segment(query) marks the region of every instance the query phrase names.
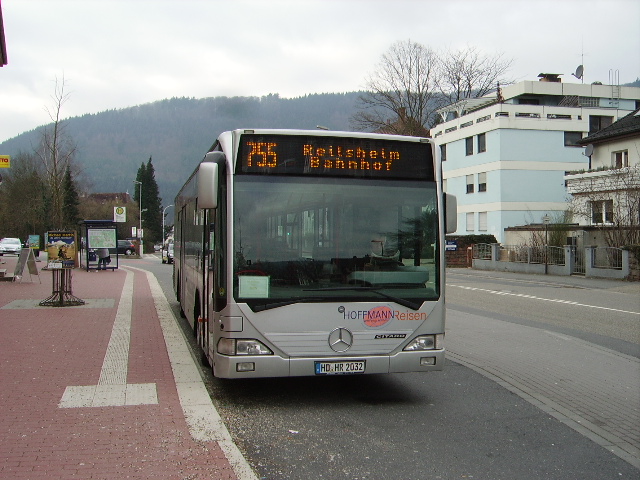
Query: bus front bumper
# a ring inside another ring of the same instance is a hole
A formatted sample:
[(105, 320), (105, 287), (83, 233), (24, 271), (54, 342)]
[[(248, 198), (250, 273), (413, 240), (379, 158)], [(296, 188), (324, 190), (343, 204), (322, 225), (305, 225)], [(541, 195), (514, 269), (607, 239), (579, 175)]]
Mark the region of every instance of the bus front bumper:
[(389, 356), (385, 356), (315, 357), (299, 357), (283, 358), (276, 355), (242, 356), (230, 356), (215, 354), (213, 365), (214, 376), (221, 378), (250, 378), (300, 376), (314, 376), (338, 374), (372, 374), (439, 371), (443, 369), (445, 357), (445, 349), (439, 350), (413, 351), (403, 351)]

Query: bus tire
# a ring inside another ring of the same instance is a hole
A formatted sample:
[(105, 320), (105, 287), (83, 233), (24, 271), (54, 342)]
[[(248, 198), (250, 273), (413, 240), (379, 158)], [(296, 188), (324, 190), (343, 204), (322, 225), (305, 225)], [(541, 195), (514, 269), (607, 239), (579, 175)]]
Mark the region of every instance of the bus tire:
[(176, 299), (179, 304), (180, 308), (179, 309), (179, 314), (181, 318), (186, 318), (186, 315), (183, 309), (181, 298), (180, 284), (178, 283), (176, 286)]
[(200, 346), (199, 329), (199, 323), (200, 323), (199, 319), (201, 312), (200, 306), (199, 295), (197, 291), (194, 303), (193, 318), (194, 323), (193, 328), (194, 337), (195, 337), (198, 344)]
[(210, 368), (210, 366), (208, 358), (205, 352), (203, 351), (202, 350), (200, 357), (200, 361), (202, 366), (205, 367)]

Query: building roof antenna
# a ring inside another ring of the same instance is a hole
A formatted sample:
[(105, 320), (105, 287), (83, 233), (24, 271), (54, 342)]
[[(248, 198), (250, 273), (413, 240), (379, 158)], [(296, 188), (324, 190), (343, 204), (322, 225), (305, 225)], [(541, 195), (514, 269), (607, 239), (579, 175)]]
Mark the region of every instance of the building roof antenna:
[(581, 80), (581, 83), (584, 84), (584, 38), (582, 38), (581, 53), (581, 63), (576, 69), (575, 73), (572, 73), (573, 76)]

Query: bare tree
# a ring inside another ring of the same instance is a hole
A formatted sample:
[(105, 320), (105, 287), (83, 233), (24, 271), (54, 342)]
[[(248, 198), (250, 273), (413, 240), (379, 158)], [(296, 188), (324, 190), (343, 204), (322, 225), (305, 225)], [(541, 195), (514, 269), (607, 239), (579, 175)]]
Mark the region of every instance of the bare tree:
[(437, 123), (436, 110), (444, 105), (466, 98), (479, 98), (497, 88), (498, 83), (507, 84), (513, 82), (503, 77), (513, 62), (503, 58), (502, 54), (486, 55), (473, 47), (437, 54), (432, 50), (418, 43), (409, 40), (395, 43), (382, 57), (374, 72), (365, 79), (365, 93), (359, 97), (358, 111), (351, 119), (354, 127), (363, 130), (394, 134), (427, 136), (429, 128)]
[(436, 81), (438, 89), (449, 104), (468, 98), (479, 98), (496, 89), (498, 84), (505, 85), (514, 81), (504, 77), (514, 61), (503, 58), (503, 54), (488, 55), (481, 52), (475, 47), (467, 46), (466, 48), (446, 51), (440, 54), (438, 59)]
[(409, 40), (394, 43), (383, 56), (375, 71), (366, 79), (365, 84), (367, 92), (359, 98), (359, 110), (352, 118), (352, 123), (357, 129), (386, 133), (424, 136), (428, 132), (427, 127), (434, 119), (436, 105), (434, 101), (435, 89), (435, 72), (436, 56), (432, 50)]
[(572, 227), (571, 223), (572, 219), (572, 211), (553, 211), (544, 215), (548, 217), (549, 222), (545, 226), (543, 217), (541, 222), (537, 222), (533, 220), (533, 212), (528, 212), (527, 226), (529, 227), (529, 234), (523, 244), (534, 247), (544, 247), (545, 245), (553, 247), (561, 247), (565, 245), (570, 234)]
[(65, 82), (63, 77), (61, 82), (55, 81), (54, 94), (52, 95), (53, 103), (52, 109), (46, 109), (53, 123), (49, 126), (44, 127), (41, 135), (40, 144), (36, 151), (36, 155), (44, 165), (46, 180), (50, 190), (51, 200), (51, 207), (50, 217), (53, 228), (62, 228), (65, 220), (64, 209), (64, 184), (67, 168), (71, 167), (75, 156), (76, 146), (72, 139), (65, 131), (66, 126), (61, 119), (62, 108), (69, 96), (65, 92)]
[(601, 175), (586, 177), (570, 183), (570, 192), (572, 193), (571, 208), (574, 214), (583, 218), (600, 227), (604, 239), (609, 247), (620, 247), (640, 244), (640, 165), (633, 166), (603, 171)]

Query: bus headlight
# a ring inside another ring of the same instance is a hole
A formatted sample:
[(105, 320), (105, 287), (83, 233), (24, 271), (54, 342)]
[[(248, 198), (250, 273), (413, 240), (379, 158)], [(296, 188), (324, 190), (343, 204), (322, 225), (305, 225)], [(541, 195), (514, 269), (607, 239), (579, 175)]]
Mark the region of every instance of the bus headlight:
[(406, 351), (418, 351), (427, 350), (442, 349), (443, 339), (443, 335), (422, 335), (424, 336), (419, 336), (412, 340), (403, 350)]
[(232, 356), (237, 355), (272, 355), (273, 353), (267, 346), (255, 339), (241, 339), (221, 338), (218, 343), (217, 348), (219, 354)]
[(236, 343), (236, 355), (270, 355), (274, 353), (262, 343), (256, 340), (252, 339), (239, 339)]

